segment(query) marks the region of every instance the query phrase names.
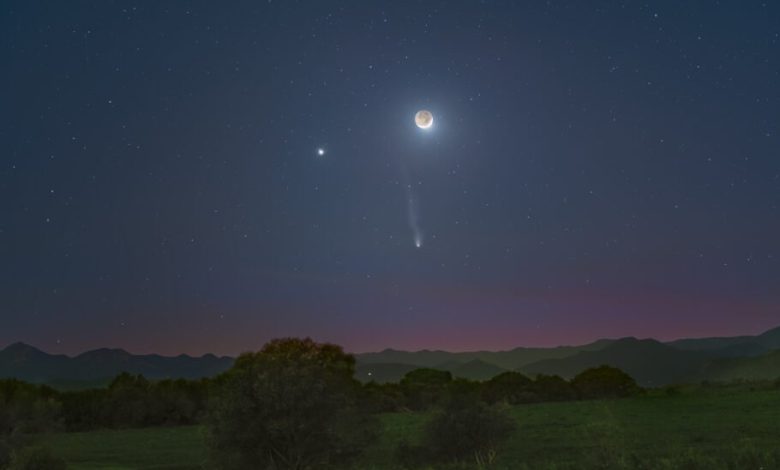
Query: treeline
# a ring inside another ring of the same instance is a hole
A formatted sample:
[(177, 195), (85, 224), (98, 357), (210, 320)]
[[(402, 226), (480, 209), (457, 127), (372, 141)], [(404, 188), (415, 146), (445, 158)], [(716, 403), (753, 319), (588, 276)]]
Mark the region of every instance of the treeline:
[[(30, 384), (13, 379), (0, 380), (0, 402), (8, 419), (23, 422), (25, 431), (36, 432), (41, 430), (84, 431), (96, 429), (186, 425), (201, 423), (206, 414), (210, 395), (216, 394), (222, 377), (193, 381), (184, 379), (151, 381), (142, 376), (123, 373), (115, 378), (106, 388), (61, 392), (47, 386)], [(632, 378), (618, 369), (607, 366), (585, 370), (569, 382), (557, 376), (540, 375), (533, 379), (517, 372), (505, 372), (487, 381), (481, 382), (452, 377), (451, 372), (432, 369), (418, 369), (407, 373), (399, 383), (378, 384), (374, 382), (359, 385), (359, 405), (368, 412), (423, 411), (440, 405), (454, 395), (466, 395), (489, 404), (503, 402), (511, 405), (542, 402), (624, 397), (636, 394), (641, 391)]]
[(105, 428), (120, 428), (196, 424), (204, 421), (210, 391), (219, 379), (206, 379), (198, 381), (174, 380), (149, 381), (143, 377), (124, 373), (116, 377), (107, 388), (78, 391), (58, 391), (48, 386), (31, 384), (12, 379), (0, 380), (0, 470), (46, 469), (51, 470), (65, 468), (64, 462), (53, 456), (45, 449), (29, 447), (35, 434), (63, 431), (84, 431)]
[[(355, 360), (337, 346), (296, 339), (270, 341), (260, 352), (241, 355), (230, 370), (212, 379), (149, 381), (142, 376), (122, 373), (105, 388), (67, 392), (14, 380), (0, 380), (0, 469), (60, 468), (65, 464), (45, 452), (28, 447), (31, 435), (44, 432), (204, 424), (209, 433), (207, 441), (217, 468), (341, 468), (358, 455), (379, 433), (375, 414), (385, 412), (434, 410), (421, 444), (402, 443), (398, 450), (398, 464), (414, 469), (451, 457), (474, 456), (491, 461), (497, 445), (513, 431), (514, 423), (505, 412), (506, 405), (551, 401), (625, 397), (642, 392), (633, 379), (620, 370), (606, 366), (586, 370), (570, 381), (554, 376), (539, 376), (532, 379), (516, 372), (507, 372), (481, 383), (452, 377), (451, 372), (421, 368), (410, 372), (397, 384), (360, 383), (354, 378)], [(463, 435), (462, 429), (478, 430)]]
[[(186, 425), (202, 423), (208, 408), (209, 396), (216, 393), (223, 376), (195, 381), (185, 379), (150, 381), (142, 376), (123, 373), (115, 378), (106, 388), (71, 391), (59, 391), (47, 386), (30, 384), (12, 379), (0, 380), (0, 399), (7, 416), (11, 415), (25, 423), (25, 428), (33, 432), (46, 429), (66, 431), (84, 431), (96, 429)], [(399, 383), (378, 384), (374, 382), (359, 385), (359, 405), (369, 412), (423, 411), (440, 405), (454, 395), (466, 395), (489, 404), (502, 402), (513, 405), (518, 404), (585, 399), (616, 398), (633, 395), (641, 391), (632, 378), (618, 369), (604, 366), (584, 371), (569, 382), (557, 376), (540, 375), (533, 379), (517, 372), (505, 372), (487, 381), (481, 382), (452, 377), (451, 372), (432, 369), (418, 369), (407, 373)]]
[(58, 395), (61, 406), (61, 419), (64, 429), (68, 431), (81, 431), (99, 428), (117, 428), (186, 425), (200, 423), (206, 410), (210, 388), (216, 381), (212, 379), (193, 381), (181, 379), (171, 380), (149, 381), (142, 376), (123, 373), (115, 378), (107, 388), (63, 392)]
[(3, 412), (0, 416), (0, 424), (3, 417), (19, 425), (24, 432), (38, 432), (44, 430), (73, 431), (84, 431), (103, 428), (123, 428), (195, 424), (201, 422), (207, 406), (209, 389), (216, 380), (204, 379), (199, 381), (173, 380), (149, 381), (142, 376), (123, 373), (118, 376), (105, 388), (62, 392), (44, 385), (35, 385), (12, 379), (0, 380), (0, 404)]
[(378, 384), (373, 382), (363, 385), (364, 402), (374, 411), (385, 412), (409, 410), (421, 411), (440, 405), (454, 395), (466, 395), (489, 404), (503, 402), (511, 405), (555, 401), (567, 401), (583, 399), (602, 399), (626, 397), (640, 393), (642, 390), (630, 376), (619, 369), (608, 366), (602, 366), (585, 370), (570, 381), (555, 375), (540, 375), (533, 379), (518, 372), (505, 372), (487, 381), (480, 382), (459, 378), (453, 378), (450, 372), (427, 368), (414, 370), (406, 374), (399, 383)]

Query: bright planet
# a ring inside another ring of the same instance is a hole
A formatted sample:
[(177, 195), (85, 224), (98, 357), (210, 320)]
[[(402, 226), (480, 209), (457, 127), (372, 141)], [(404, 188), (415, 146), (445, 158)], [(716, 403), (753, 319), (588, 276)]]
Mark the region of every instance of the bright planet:
[(421, 110), (416, 113), (415, 118), (415, 123), (419, 128), (423, 129), (427, 129), (431, 127), (433, 123), (433, 117), (431, 112), (426, 110)]

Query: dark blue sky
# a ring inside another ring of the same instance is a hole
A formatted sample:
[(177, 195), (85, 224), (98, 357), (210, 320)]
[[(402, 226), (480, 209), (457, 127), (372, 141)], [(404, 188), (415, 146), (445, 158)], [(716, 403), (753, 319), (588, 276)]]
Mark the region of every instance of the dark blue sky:
[[(232, 353), (255, 348), (271, 337), (308, 335), (358, 351), (397, 348), (491, 349), (584, 342), (606, 336), (674, 337), (756, 333), (780, 324), (780, 3), (764, 1), (696, 2), (427, 2), (3, 2), (0, 19), (0, 345), (22, 340), (51, 351), (76, 352), (102, 345), (165, 353)], [(427, 132), (415, 128), (413, 117), (418, 109), (430, 109), (436, 124)], [(423, 245), (416, 249), (409, 217), (416, 217)]]

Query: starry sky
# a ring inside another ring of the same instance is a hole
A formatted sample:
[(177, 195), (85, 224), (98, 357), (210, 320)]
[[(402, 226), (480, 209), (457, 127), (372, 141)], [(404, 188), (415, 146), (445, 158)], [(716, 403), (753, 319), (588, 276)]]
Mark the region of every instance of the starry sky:
[[(159, 2), (147, 1), (39, 2), (3, 1), (0, 17), (0, 346), (22, 340), (48, 351), (72, 353), (110, 345), (135, 352), (236, 354), (278, 336), (311, 336), (359, 352), (386, 348), (470, 350), (583, 343), (602, 337), (634, 336), (667, 339), (689, 336), (754, 334), (780, 324), (780, 3), (769, 1), (463, 1)], [(423, 108), (432, 111), (435, 125), (424, 131), (415, 127), (414, 114)]]

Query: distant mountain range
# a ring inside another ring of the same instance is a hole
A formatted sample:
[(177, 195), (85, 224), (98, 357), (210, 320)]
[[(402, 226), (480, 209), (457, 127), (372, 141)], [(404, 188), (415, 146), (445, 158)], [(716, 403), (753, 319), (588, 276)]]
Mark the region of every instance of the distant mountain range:
[(230, 368), (234, 358), (220, 357), (210, 354), (198, 357), (183, 355), (172, 357), (156, 355), (134, 355), (120, 349), (100, 349), (87, 352), (74, 357), (48, 354), (24, 343), (15, 343), (0, 351), (0, 378), (7, 378), (11, 377), (35, 383), (46, 383), (65, 388), (79, 388), (86, 385), (103, 385), (121, 372), (141, 374), (151, 379), (178, 378), (193, 379), (214, 376)]
[[(683, 339), (665, 343), (650, 339), (623, 338), (599, 340), (585, 345), (548, 348), (517, 348), (507, 351), (446, 352), (426, 350), (411, 352), (388, 349), (380, 352), (357, 354), (357, 378), (362, 381), (395, 382), (415, 368), (426, 367), (450, 371), (454, 376), (477, 380), (486, 380), (505, 371), (516, 370), (528, 375), (556, 374), (568, 379), (587, 368), (606, 364), (623, 369), (644, 386), (660, 386), (673, 383), (743, 379), (780, 379), (780, 326), (757, 336)], [(97, 349), (74, 357), (48, 354), (24, 343), (15, 343), (0, 351), (0, 378), (15, 377), (29, 382), (46, 383), (65, 388), (104, 384), (123, 371), (143, 375), (151, 379), (176, 378), (192, 379), (217, 375), (230, 367), (234, 359), (230, 357), (219, 357), (209, 354), (198, 357), (186, 356), (134, 355), (120, 349)]]

